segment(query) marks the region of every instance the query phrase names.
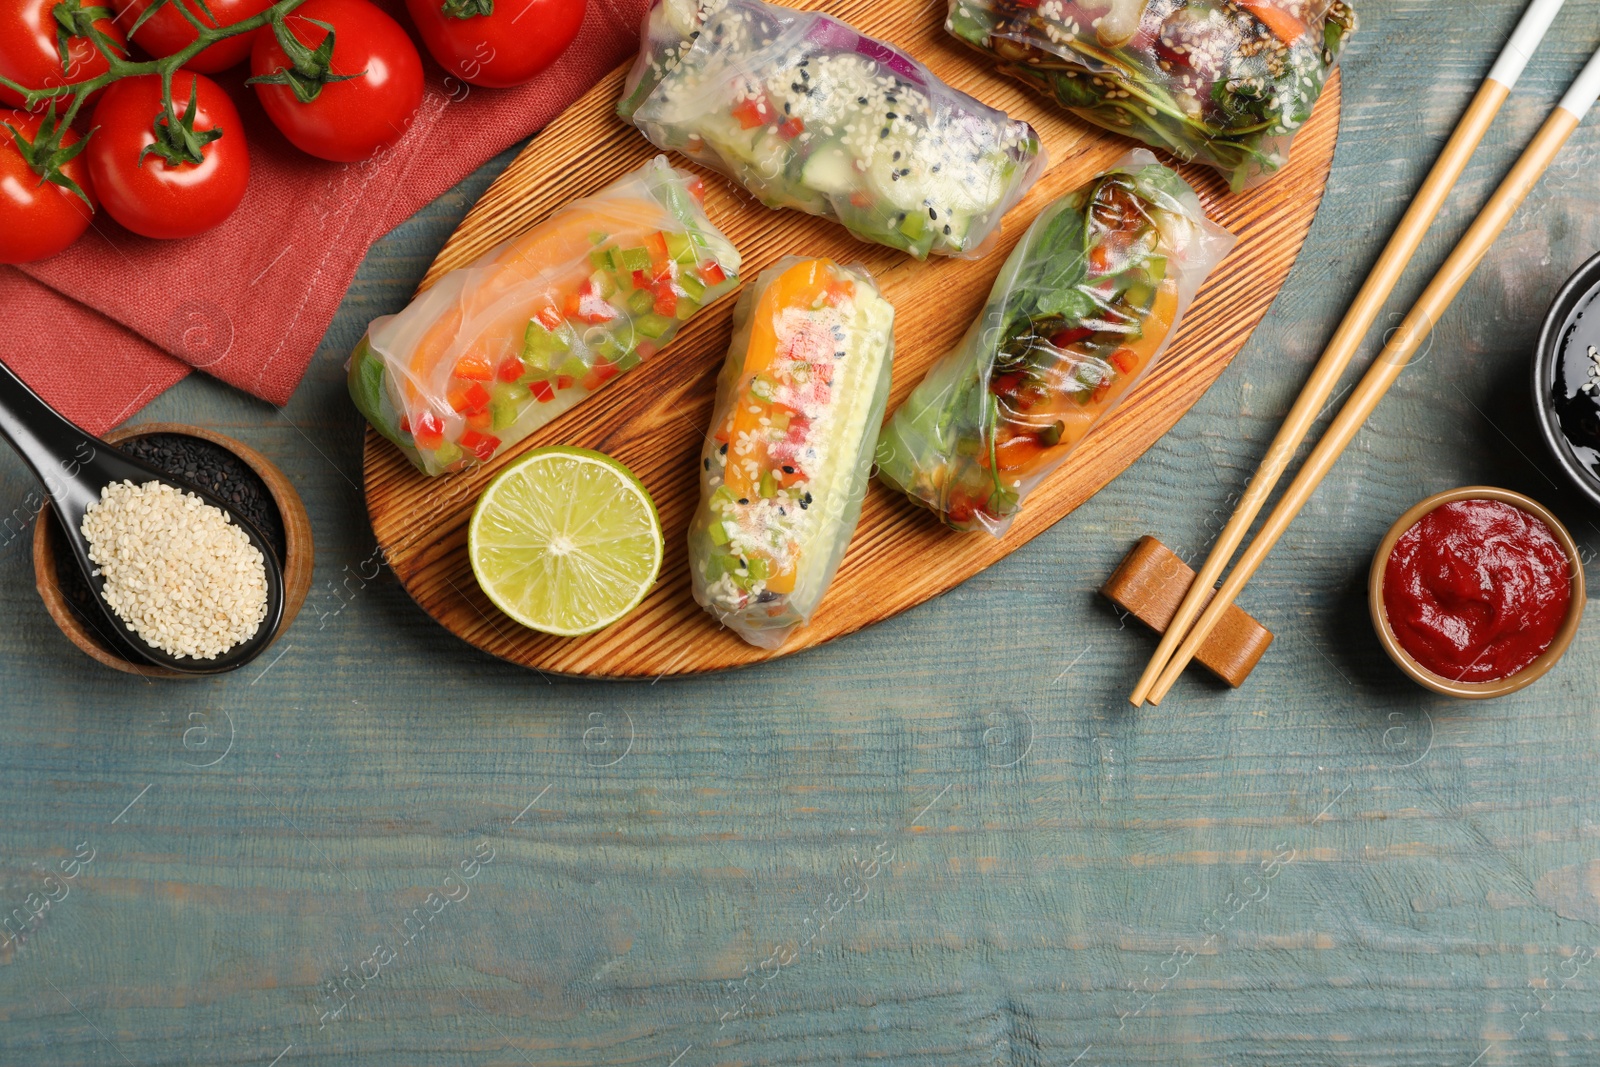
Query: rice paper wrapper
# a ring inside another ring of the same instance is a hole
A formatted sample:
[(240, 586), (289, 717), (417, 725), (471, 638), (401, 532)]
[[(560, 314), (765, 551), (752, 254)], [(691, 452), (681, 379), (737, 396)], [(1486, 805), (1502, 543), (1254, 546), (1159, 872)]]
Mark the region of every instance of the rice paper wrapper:
[(398, 314), (375, 319), (348, 361), (348, 386), (357, 407), (377, 430), (401, 448), (419, 469), (433, 476), (491, 460), (642, 362), (658, 356), (689, 318), (739, 284), (740, 254), (702, 211), (700, 178), (672, 167), (662, 155), (592, 196), (566, 204), (530, 230), (497, 246), (470, 265), (449, 272)]
[(949, 0), (946, 29), (960, 40), (997, 58), (1003, 71), (1027, 83), (1085, 120), (1219, 170), (1236, 190), (1268, 179), (1287, 163), (1293, 138), (1309, 117), (1358, 22), (1349, 0), (1000, 0)]
[(957, 347), (937, 362), (887, 424), (876, 451), (879, 477), (956, 528), (1003, 536), (1032, 490), (1063, 464), (1086, 435), (1130, 392), (1164, 354), (1198, 288), (1234, 245), (1234, 237), (1207, 219), (1196, 195), (1180, 176), (1141, 148), (1123, 159), (1110, 171), (1048, 206), (1025, 234), (1002, 269), (981, 315)]
[(857, 526), (890, 385), (894, 311), (865, 269), (828, 260), (788, 257), (771, 267), (743, 292), (735, 311), (733, 340), (721, 374), (713, 420), (701, 458), (701, 498), (687, 537), (694, 595), (699, 604), (752, 645), (774, 649), (811, 618), (827, 591)]
[(794, 209), (836, 220), (862, 240), (900, 249), (920, 259), (930, 255), (979, 256), (992, 244), (1004, 213), (1022, 197), (1046, 167), (1046, 154), (1034, 129), (946, 85), (913, 58), (822, 13), (802, 12), (756, 0), (658, 0), (646, 19), (641, 56), (630, 74), (619, 109), (657, 146), (680, 153), (730, 177), (769, 207)]

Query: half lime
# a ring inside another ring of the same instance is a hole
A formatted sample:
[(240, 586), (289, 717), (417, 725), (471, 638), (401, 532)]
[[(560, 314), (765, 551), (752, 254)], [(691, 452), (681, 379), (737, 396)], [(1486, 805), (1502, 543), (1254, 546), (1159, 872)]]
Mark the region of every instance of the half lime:
[(592, 633), (617, 621), (638, 605), (655, 582), (662, 559), (663, 540), (659, 517), (647, 490), (624, 465), (598, 452), (556, 445), (528, 452), (496, 477), (478, 500), (469, 529), (469, 556), (475, 576), (487, 596), (509, 617), (533, 629), (561, 637)]

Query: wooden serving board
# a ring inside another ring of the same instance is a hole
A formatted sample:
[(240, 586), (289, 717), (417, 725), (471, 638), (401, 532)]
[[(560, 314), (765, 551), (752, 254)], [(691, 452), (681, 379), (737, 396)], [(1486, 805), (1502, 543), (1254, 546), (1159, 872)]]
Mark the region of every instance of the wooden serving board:
[[(1290, 271), (1321, 202), (1338, 134), (1341, 93), (1336, 75), (1295, 144), (1292, 163), (1264, 187), (1233, 196), (1213, 171), (1181, 167), (1213, 218), (1240, 237), (1239, 244), (1202, 290), (1162, 363), (1029, 499), (1006, 538), (957, 534), (874, 481), (848, 553), (817, 616), (776, 652), (752, 647), (716, 623), (692, 599), (685, 531), (699, 498), (699, 454), (731, 332), (732, 296), (700, 313), (661, 356), (624, 375), (490, 465), (441, 479), (420, 475), (395, 447), (368, 428), (364, 463), (367, 500), (375, 534), (400, 582), (419, 605), (450, 631), (495, 656), (546, 672), (630, 679), (720, 670), (790, 654), (874, 624), (947, 591), (1036, 537), (1115, 478), (1176, 423), (1215, 381), (1261, 321)], [(799, 0), (794, 7), (820, 8), (911, 53), (952, 85), (1035, 126), (1049, 150), (1051, 169), (1006, 219), (1001, 244), (983, 259), (917, 262), (897, 251), (859, 242), (834, 222), (763, 207), (723, 178), (707, 172), (707, 214), (741, 250), (748, 279), (785, 254), (826, 255), (867, 266), (897, 310), (892, 412), (934, 361), (954, 345), (978, 313), (1006, 256), (1045, 205), (1102, 171), (1137, 145), (1073, 118), (950, 38), (942, 28), (944, 4), (915, 0)], [(564, 640), (528, 630), (501, 614), (477, 587), (466, 553), (467, 523), (481, 490), (505, 463), (529, 449), (558, 442), (597, 449), (625, 463), (648, 486), (663, 522), (667, 549), (657, 586), (631, 615), (598, 635)], [(590, 194), (658, 154), (654, 147), (613, 113), (625, 72), (618, 69), (532, 141), (476, 204), (434, 262), (421, 288), (529, 227), (567, 200)]]

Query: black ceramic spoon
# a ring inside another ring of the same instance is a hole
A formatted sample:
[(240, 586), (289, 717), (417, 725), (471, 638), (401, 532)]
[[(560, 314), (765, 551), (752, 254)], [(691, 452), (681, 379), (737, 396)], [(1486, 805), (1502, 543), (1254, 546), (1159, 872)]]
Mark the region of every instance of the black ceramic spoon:
[[(284, 598), (282, 569), (272, 547), (253, 525), (209, 492), (124, 453), (63, 418), (0, 361), (0, 431), (45, 486), (75, 560), (93, 593), (94, 604), (85, 618), (102, 641), (125, 658), (187, 674), (209, 675), (230, 671), (254, 659), (271, 642), (283, 618)], [(193, 494), (227, 513), (263, 556), (267, 589), (267, 614), (253, 636), (211, 660), (172, 655), (147, 644), (117, 616), (103, 597), (104, 580), (88, 557), (88, 543), (80, 528), (87, 508), (99, 500), (103, 486), (127, 480), (138, 486), (154, 480)]]

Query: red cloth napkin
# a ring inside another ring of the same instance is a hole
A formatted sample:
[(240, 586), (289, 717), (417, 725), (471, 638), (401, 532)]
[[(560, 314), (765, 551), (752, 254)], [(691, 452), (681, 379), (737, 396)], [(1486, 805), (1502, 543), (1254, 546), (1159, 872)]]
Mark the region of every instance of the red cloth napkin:
[[(217, 77), (239, 106), (249, 141), (252, 172), (244, 202), (222, 226), (186, 241), (156, 241), (132, 235), (101, 211), (88, 232), (61, 255), (19, 268), (0, 266), (0, 334), (4, 359), (50, 403), (93, 433), (115, 426), (196, 367), (279, 406), (288, 400), (308, 365), (369, 245), (497, 153), (541, 128), (635, 50), (647, 0), (591, 0), (578, 39), (556, 64), (534, 81), (512, 90), (478, 89), (447, 79), (422, 49), (428, 72), (426, 94), (410, 130), (396, 145), (363, 163), (345, 165), (323, 162), (295, 150), (271, 125), (238, 71)], [(411, 31), (402, 9), (392, 1), (381, 4)]]

